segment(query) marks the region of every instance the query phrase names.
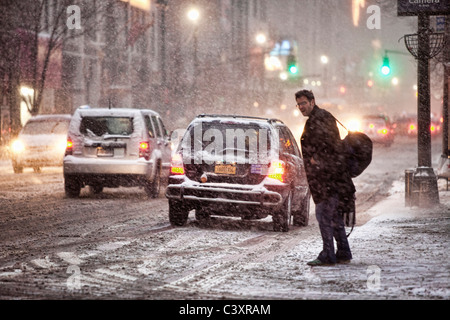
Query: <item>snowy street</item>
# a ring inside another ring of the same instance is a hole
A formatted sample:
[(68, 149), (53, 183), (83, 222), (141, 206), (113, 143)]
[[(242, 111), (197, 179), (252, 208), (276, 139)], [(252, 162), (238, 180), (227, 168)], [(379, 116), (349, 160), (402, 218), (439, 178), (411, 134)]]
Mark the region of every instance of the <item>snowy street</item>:
[[(294, 227), (287, 233), (273, 233), (271, 218), (250, 221), (213, 217), (209, 224), (199, 224), (191, 213), (187, 227), (175, 228), (168, 223), (168, 203), (162, 192), (158, 199), (148, 199), (143, 190), (138, 188), (105, 189), (102, 194), (94, 195), (83, 189), (80, 199), (64, 198), (62, 168), (44, 168), (42, 173), (35, 173), (30, 169), (19, 175), (13, 173), (9, 160), (2, 160), (0, 170), (0, 240), (2, 247), (0, 258), (0, 299), (242, 299), (246, 300), (273, 299), (279, 300), (310, 299), (450, 299), (449, 249), (450, 191), (446, 191), (446, 181), (438, 181), (440, 205), (431, 209), (404, 206), (404, 170), (416, 166), (416, 148), (414, 139), (398, 139), (391, 148), (375, 146), (373, 162), (363, 174), (354, 180), (357, 190), (357, 224), (349, 239), (354, 258), (350, 264), (340, 264), (328, 267), (308, 267), (305, 262), (315, 258), (321, 249), (320, 235), (312, 203), (309, 227)], [(440, 150), (439, 140), (433, 143), (433, 160), (437, 161)]]

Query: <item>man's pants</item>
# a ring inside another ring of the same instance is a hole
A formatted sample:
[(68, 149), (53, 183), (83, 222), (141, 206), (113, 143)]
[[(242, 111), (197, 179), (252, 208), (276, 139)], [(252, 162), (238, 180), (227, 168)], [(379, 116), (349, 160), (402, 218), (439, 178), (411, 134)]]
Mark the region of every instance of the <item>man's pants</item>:
[[(316, 216), (319, 226), (323, 242), (323, 251), (319, 254), (318, 259), (324, 263), (336, 263), (337, 260), (348, 260), (352, 258), (352, 256), (345, 230), (345, 226), (342, 218), (338, 211), (338, 204), (339, 202), (337, 197), (331, 197), (326, 200), (316, 204)], [(337, 253), (334, 252), (334, 243), (333, 238), (336, 239), (337, 247)]]

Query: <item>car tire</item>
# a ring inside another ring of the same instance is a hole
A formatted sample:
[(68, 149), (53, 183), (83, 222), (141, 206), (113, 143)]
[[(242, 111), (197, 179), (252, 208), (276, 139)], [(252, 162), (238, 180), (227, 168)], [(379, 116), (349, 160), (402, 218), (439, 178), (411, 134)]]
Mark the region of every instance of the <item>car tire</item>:
[(65, 175), (64, 178), (64, 183), (66, 197), (73, 198), (79, 197), (81, 189), (81, 184), (79, 180), (75, 177), (70, 175)]
[(23, 173), (23, 167), (15, 166), (13, 167), (14, 173), (19, 174)]
[(154, 181), (147, 181), (145, 185), (145, 189), (148, 196), (152, 198), (158, 198), (160, 193), (161, 181), (160, 169), (159, 165), (156, 169), (155, 176), (153, 180)]
[(103, 190), (103, 186), (101, 185), (95, 184), (97, 185), (91, 185), (90, 184), (89, 189), (92, 194), (98, 194), (102, 192)]
[(19, 173), (23, 173), (23, 168), (24, 170), (23, 166), (21, 166), (15, 161), (12, 162), (13, 165), (13, 169), (14, 173), (19, 174)]
[(285, 200), (284, 204), (283, 205), (273, 216), (273, 230), (276, 232), (288, 232), (291, 219), (292, 209), (292, 191), (289, 191), (289, 193)]
[(172, 226), (184, 226), (186, 223), (188, 218), (189, 212), (186, 208), (184, 208), (181, 202), (173, 200), (169, 200), (169, 220)]
[(199, 209), (195, 209), (195, 216), (196, 220), (200, 221), (204, 221), (209, 219), (210, 217), (210, 212), (202, 208)]
[(310, 205), (311, 195), (309, 189), (306, 195), (302, 200), (301, 202), (301, 206), (300, 210), (293, 213), (293, 225), (296, 226), (307, 226), (309, 223)]

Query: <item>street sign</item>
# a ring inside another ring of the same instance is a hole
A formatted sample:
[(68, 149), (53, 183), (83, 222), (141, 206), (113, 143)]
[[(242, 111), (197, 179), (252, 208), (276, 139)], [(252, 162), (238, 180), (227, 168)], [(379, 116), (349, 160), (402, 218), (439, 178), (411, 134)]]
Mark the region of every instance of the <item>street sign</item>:
[(416, 16), (420, 14), (433, 15), (450, 15), (450, 1), (446, 0), (397, 0), (397, 16)]

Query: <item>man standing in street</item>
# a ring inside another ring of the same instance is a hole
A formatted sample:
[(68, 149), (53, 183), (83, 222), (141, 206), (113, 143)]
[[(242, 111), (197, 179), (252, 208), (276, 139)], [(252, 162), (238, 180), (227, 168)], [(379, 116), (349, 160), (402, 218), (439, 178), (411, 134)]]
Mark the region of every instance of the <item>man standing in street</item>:
[[(350, 176), (347, 171), (342, 151), (343, 145), (334, 116), (328, 111), (317, 106), (313, 92), (308, 90), (300, 90), (295, 95), (297, 105), (303, 116), (308, 117), (301, 138), (301, 146), (307, 178), (313, 200), (316, 205), (316, 214), (323, 242), (323, 249), (316, 259), (306, 264), (313, 266), (332, 265), (336, 263), (348, 263), (352, 258), (351, 252), (346, 234), (342, 215), (344, 211), (354, 210), (354, 200), (355, 188)], [(335, 254), (333, 238), (337, 240), (337, 250)]]

